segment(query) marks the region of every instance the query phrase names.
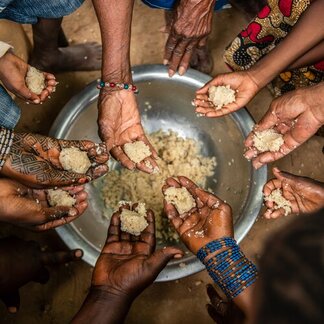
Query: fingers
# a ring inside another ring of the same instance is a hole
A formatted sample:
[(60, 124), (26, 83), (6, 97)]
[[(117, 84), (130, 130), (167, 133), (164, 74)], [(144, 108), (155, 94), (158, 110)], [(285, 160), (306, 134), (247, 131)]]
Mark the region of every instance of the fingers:
[(0, 294), (0, 299), (3, 301), (7, 308), (8, 312), (13, 314), (18, 312), (20, 305), (20, 297), (19, 292), (17, 289), (16, 291), (5, 294)]
[(216, 209), (224, 205), (224, 202), (219, 198), (213, 194), (209, 192), (205, 191), (200, 188), (197, 188), (196, 191), (197, 200), (198, 198), (203, 204), (212, 209)]
[(148, 210), (147, 215), (147, 220), (148, 224), (149, 224), (141, 234), (139, 238), (139, 240), (149, 245), (149, 254), (151, 254), (154, 252), (155, 248), (156, 241), (155, 236), (155, 223), (154, 214), (152, 210)]
[(176, 46), (178, 41), (178, 37), (173, 33), (170, 33), (167, 41), (165, 46), (165, 50), (163, 64), (166, 65), (168, 64), (172, 57), (173, 53), (174, 50)]
[(87, 176), (91, 178), (92, 180), (95, 179), (99, 178), (104, 175), (109, 171), (108, 165), (104, 164), (101, 164), (95, 167), (90, 167), (88, 171), (87, 172)]
[(50, 265), (63, 264), (72, 261), (80, 260), (81, 259), (83, 255), (83, 251), (80, 249), (76, 249), (74, 250), (69, 251), (49, 252), (42, 252), (41, 257), (42, 263), (45, 265)]
[(135, 163), (131, 161), (128, 157), (124, 152), (120, 146), (114, 146), (110, 151), (110, 152), (114, 159), (118, 161), (125, 167), (130, 170), (134, 170), (135, 168)]
[(112, 215), (109, 227), (108, 228), (108, 233), (107, 235), (106, 244), (113, 242), (117, 242), (120, 241), (120, 236), (121, 232), (120, 227), (120, 214), (121, 213), (117, 212)]

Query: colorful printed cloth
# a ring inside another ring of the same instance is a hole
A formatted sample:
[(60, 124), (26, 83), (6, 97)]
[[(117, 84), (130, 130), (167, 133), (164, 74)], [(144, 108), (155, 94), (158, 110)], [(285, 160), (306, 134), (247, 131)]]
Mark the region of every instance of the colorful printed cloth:
[[(246, 70), (250, 68), (259, 60), (267, 54), (281, 42), (292, 29), (302, 14), (310, 4), (310, 0), (269, 0), (267, 5), (263, 8), (255, 18), (234, 40), (225, 51), (224, 58), (225, 62), (235, 71)], [(318, 83), (324, 80), (324, 60), (314, 65), (281, 73), (272, 83), (274, 95), (279, 96), (289, 91), (302, 87), (310, 86)]]

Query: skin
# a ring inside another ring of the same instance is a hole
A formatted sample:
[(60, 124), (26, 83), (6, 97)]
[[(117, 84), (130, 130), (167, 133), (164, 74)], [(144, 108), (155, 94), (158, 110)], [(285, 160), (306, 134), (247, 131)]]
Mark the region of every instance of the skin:
[[(309, 214), (317, 211), (324, 207), (324, 184), (309, 178), (297, 176), (289, 173), (280, 171), (277, 167), (272, 170), (275, 178), (268, 181), (263, 190), (265, 197), (269, 196), (273, 190), (278, 189), (282, 190), (283, 197), (287, 199), (291, 204), (292, 213), (297, 214)], [(264, 201), (267, 208), (263, 216), (268, 219), (281, 217), (285, 215), (285, 211), (281, 208), (279, 209), (275, 209), (275, 204), (271, 201)]]
[[(324, 39), (324, 24), (317, 24), (322, 21), (321, 16), (324, 9), (324, 0), (315, 0), (294, 26), (291, 32), (268, 54), (260, 60), (251, 68), (247, 71), (224, 74), (220, 74), (210, 82), (196, 92), (196, 97), (194, 101), (196, 108), (196, 112), (203, 114), (208, 117), (220, 117), (233, 112), (243, 107), (264, 87), (282, 72), (290, 68), (294, 68), (313, 64), (315, 59), (318, 61), (324, 59), (322, 43)], [(237, 98), (236, 102), (228, 105), (219, 110), (215, 111), (212, 103), (208, 102), (208, 88), (212, 85), (218, 86), (223, 85), (229, 85), (233, 90), (237, 90)]]
[(83, 254), (82, 250), (78, 250), (54, 252), (42, 252), (38, 244), (34, 241), (26, 241), (13, 237), (9, 237), (0, 240), (0, 253), (1, 257), (0, 270), (0, 278), (1, 276), (0, 289), (1, 293), (0, 298), (4, 303), (10, 313), (15, 313), (19, 310), (20, 302), (19, 289), (27, 283), (32, 281), (44, 284), (49, 280), (49, 273), (46, 267), (54, 265), (63, 264), (72, 261), (80, 260)]
[(163, 63), (168, 66), (168, 71), (170, 78), (177, 72), (181, 75), (185, 74), (186, 70), (188, 69), (193, 50), (198, 47), (202, 47), (206, 46), (207, 36), (210, 34), (212, 27), (213, 9), (215, 4), (215, 0), (181, 0), (176, 8), (170, 30), (169, 36), (165, 46), (164, 60)]
[[(98, 154), (95, 143), (88, 141), (75, 141), (59, 140), (35, 134), (27, 133), (15, 133), (12, 146), (0, 174), (16, 180), (25, 185), (35, 188), (53, 187), (56, 186), (60, 187), (72, 185), (83, 184), (104, 175), (108, 170), (106, 163), (109, 157), (106, 151), (105, 145), (99, 144)], [(86, 174), (80, 174), (63, 170), (62, 166), (59, 160), (59, 156), (62, 148), (77, 147), (82, 151), (86, 151), (90, 161), (95, 165), (90, 167)]]
[(4, 56), (0, 58), (0, 79), (6, 88), (11, 92), (20, 98), (34, 104), (39, 104), (43, 102), (55, 91), (55, 87), (57, 83), (54, 75), (44, 72), (46, 88), (38, 95), (30, 91), (27, 86), (25, 82), (25, 78), (28, 70), (29, 65), (9, 50)]
[[(196, 254), (200, 248), (212, 241), (224, 237), (234, 237), (233, 223), (231, 207), (216, 196), (201, 189), (189, 179), (182, 176), (175, 178), (168, 178), (162, 189), (163, 193), (168, 187), (174, 187), (178, 188), (183, 187), (188, 190), (196, 202), (196, 207), (191, 210), (187, 213), (180, 215), (172, 204), (168, 204), (164, 199), (164, 210), (171, 223), (179, 235), (181, 239), (190, 251)], [(253, 302), (252, 295), (255, 284), (253, 284), (232, 300), (248, 317), (253, 306)], [(197, 232), (203, 232), (203, 235), (197, 235)], [(210, 255), (207, 258), (214, 256)]]
[[(80, 310), (73, 319), (72, 323), (83, 323), (87, 321), (98, 323), (121, 323), (123, 322), (134, 299), (147, 287), (151, 285), (160, 272), (172, 258), (177, 258), (182, 257), (183, 253), (180, 249), (172, 247), (167, 247), (163, 249), (155, 251), (155, 229), (154, 216), (153, 212), (149, 210), (147, 214), (148, 227), (142, 232), (140, 236), (133, 236), (120, 230), (120, 211), (113, 215), (111, 221), (108, 231), (107, 240), (97, 261), (93, 274), (90, 292), (87, 297)], [(129, 206), (123, 206), (123, 208), (129, 208)]]
[(80, 217), (87, 207), (87, 194), (84, 190), (84, 186), (68, 187), (63, 189), (76, 199), (76, 203), (73, 207), (59, 206), (51, 207), (48, 202), (47, 190), (39, 190), (31, 189), (15, 181), (8, 179), (0, 179), (0, 221), (23, 227), (33, 231), (41, 232), (50, 229), (69, 223)]
[[(290, 92), (274, 100), (271, 104), (269, 109), (262, 119), (255, 127), (253, 132), (250, 133), (245, 142), (247, 150), (244, 156), (248, 159), (252, 159), (253, 166), (257, 169), (265, 164), (279, 159), (288, 154), (295, 149), (311, 138), (324, 123), (324, 108), (322, 100), (324, 93), (324, 83), (318, 85)], [(269, 129), (273, 129), (282, 134), (284, 142), (278, 152), (266, 152), (260, 153), (253, 145), (254, 130), (255, 131), (263, 131)]]

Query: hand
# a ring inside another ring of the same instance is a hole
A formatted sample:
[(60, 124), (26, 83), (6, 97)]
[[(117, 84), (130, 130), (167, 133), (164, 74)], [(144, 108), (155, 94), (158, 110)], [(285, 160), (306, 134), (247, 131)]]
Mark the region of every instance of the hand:
[[(171, 258), (177, 258), (182, 257), (183, 253), (180, 249), (172, 247), (166, 247), (160, 250), (155, 251), (155, 224), (153, 211), (149, 210), (147, 214), (148, 227), (137, 237), (120, 231), (120, 216), (121, 208), (119, 212), (114, 213), (112, 217), (108, 232), (107, 240), (98, 259), (93, 273), (92, 282), (92, 287), (98, 287), (106, 291), (133, 299), (152, 283)], [(129, 208), (127, 205), (122, 208)]]
[(185, 187), (195, 199), (197, 207), (192, 210), (188, 213), (180, 215), (179, 214), (173, 204), (169, 204), (164, 199), (164, 210), (181, 239), (189, 249), (196, 255), (200, 248), (212, 241), (224, 237), (234, 237), (232, 214), (230, 206), (226, 204), (216, 196), (203, 190), (186, 177), (181, 176), (178, 177), (178, 181), (173, 178), (168, 178), (165, 185), (162, 190), (163, 192), (170, 187)]
[[(28, 186), (37, 188), (42, 187), (66, 186), (86, 183), (103, 175), (108, 171), (108, 167), (106, 163), (109, 157), (104, 144), (97, 145), (90, 141), (76, 141), (60, 140), (35, 134), (25, 133), (15, 133), (12, 146), (2, 170), (1, 174), (14, 179)], [(90, 160), (94, 164), (89, 169), (85, 175), (63, 170), (59, 160), (60, 151), (64, 148), (76, 147), (83, 151), (86, 151)]]
[(79, 249), (78, 250), (55, 252), (42, 252), (38, 244), (34, 241), (25, 241), (15, 237), (9, 237), (0, 240), (0, 253), (1, 257), (0, 270), (0, 275), (1, 279), (0, 286), (0, 298), (5, 304), (10, 313), (15, 313), (18, 311), (20, 303), (19, 288), (32, 281), (44, 284), (49, 280), (49, 273), (46, 267), (58, 264), (63, 264), (72, 261), (81, 259), (83, 255), (83, 251)]
[(215, 323), (220, 324), (224, 324), (229, 323), (227, 324), (243, 323), (245, 319), (244, 313), (238, 308), (232, 300), (227, 300), (227, 298), (222, 298), (211, 284), (207, 284), (207, 293), (210, 300), (210, 304), (207, 304), (206, 307), (209, 315)]
[[(283, 197), (291, 203), (292, 213), (298, 214), (305, 213), (312, 213), (324, 207), (324, 184), (309, 178), (292, 175), (292, 174), (280, 171), (278, 168), (274, 168), (273, 173), (276, 178), (271, 180), (264, 186), (263, 191), (265, 197), (269, 196), (273, 190), (280, 188), (282, 191)], [(270, 201), (266, 201), (265, 204), (267, 208), (264, 214), (264, 217), (269, 219), (284, 216), (285, 212), (282, 208), (275, 210), (274, 207), (274, 203)]]
[(324, 104), (321, 102), (324, 94), (324, 84), (290, 92), (276, 99), (271, 103), (270, 108), (253, 130), (262, 131), (272, 128), (283, 135), (284, 143), (278, 152), (269, 152), (259, 153), (253, 146), (253, 132), (250, 133), (245, 142), (245, 145), (248, 149), (245, 155), (246, 158), (251, 159), (254, 167), (259, 168), (265, 164), (279, 159), (288, 154), (307, 140), (324, 124)]
[[(194, 101), (196, 108), (196, 112), (204, 115), (208, 117), (220, 117), (229, 114), (242, 108), (251, 101), (261, 88), (252, 74), (246, 71), (244, 72), (234, 72), (225, 74), (221, 74), (217, 76), (203, 87), (196, 92), (196, 97)], [(212, 86), (224, 86), (229, 85), (232, 89), (236, 91), (236, 101), (225, 106), (220, 109), (216, 110), (213, 104), (209, 99), (208, 89)]]
[(28, 64), (21, 59), (10, 51), (8, 51), (4, 56), (0, 58), (0, 79), (8, 90), (20, 98), (27, 101), (31, 103), (38, 104), (45, 101), (48, 96), (54, 91), (57, 83), (55, 79), (55, 76), (49, 73), (43, 72), (45, 77), (46, 88), (42, 91), (40, 95), (34, 93), (29, 90), (25, 82), (25, 78), (27, 74), (28, 68)]
[(83, 213), (87, 207), (87, 194), (84, 190), (83, 186), (70, 187), (62, 189), (68, 192), (71, 196), (75, 196), (76, 204), (72, 207), (61, 206), (51, 207), (50, 206), (47, 199), (47, 190), (37, 190), (31, 189), (15, 181), (7, 179), (0, 179), (0, 221), (24, 227), (34, 231), (45, 231), (71, 222), (78, 218)]
[(186, 71), (188, 69), (193, 50), (198, 46), (202, 46), (206, 45), (207, 36), (211, 33), (212, 25), (213, 11), (215, 3), (215, 0), (201, 0), (197, 1), (189, 0), (181, 0), (176, 9), (175, 16), (172, 22), (169, 36), (165, 46), (164, 65), (169, 64), (169, 76), (172, 77), (179, 68), (179, 74), (183, 75)]
[[(106, 144), (108, 149), (113, 157), (125, 167), (131, 170), (135, 168), (148, 173), (152, 173), (154, 168), (158, 168), (156, 161), (158, 155), (146, 137), (142, 126), (136, 100), (134, 93), (125, 90), (117, 91), (108, 91), (102, 90), (100, 94), (99, 103), (99, 115), (98, 119), (99, 127), (99, 134), (101, 138)], [(123, 150), (123, 145), (135, 141), (142, 141), (149, 146), (152, 153), (152, 155), (141, 162), (136, 164), (130, 160)], [(149, 162), (152, 168), (146, 165), (145, 161)]]

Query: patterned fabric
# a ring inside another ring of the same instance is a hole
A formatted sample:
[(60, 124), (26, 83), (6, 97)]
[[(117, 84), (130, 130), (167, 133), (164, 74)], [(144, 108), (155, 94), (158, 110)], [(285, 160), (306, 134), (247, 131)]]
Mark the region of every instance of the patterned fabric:
[[(162, 9), (169, 10), (173, 9), (174, 6), (177, 1), (178, 0), (142, 0), (142, 2), (152, 8)], [(215, 4), (215, 6), (214, 10), (217, 11), (218, 11), (229, 8), (231, 7), (228, 0), (217, 0)]]
[(59, 18), (70, 14), (78, 8), (85, 0), (50, 0), (46, 1), (42, 0), (0, 0), (0, 19), (6, 19), (14, 21), (18, 23), (29, 24), (36, 24), (39, 18)]
[(21, 115), (20, 109), (7, 92), (4, 88), (4, 87), (0, 85), (0, 127), (3, 127), (9, 129), (14, 129), (20, 118), (20, 113)]
[[(225, 51), (224, 58), (225, 62), (235, 71), (249, 69), (259, 60), (267, 54), (281, 42), (292, 29), (302, 14), (310, 4), (310, 0), (269, 0), (267, 5), (263, 8), (251, 23), (238, 35)], [(281, 73), (272, 83), (273, 89), (275, 96), (279, 96), (289, 91), (299, 88), (316, 84), (324, 80), (324, 60), (314, 65)]]

